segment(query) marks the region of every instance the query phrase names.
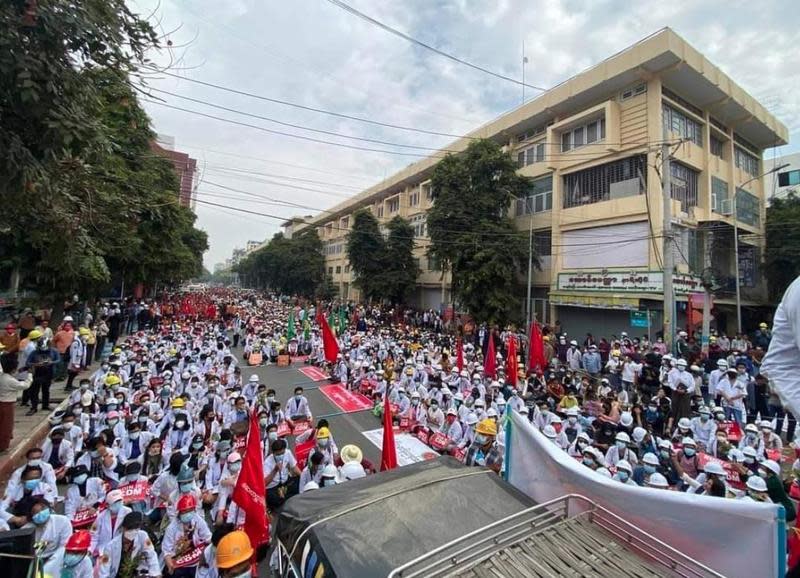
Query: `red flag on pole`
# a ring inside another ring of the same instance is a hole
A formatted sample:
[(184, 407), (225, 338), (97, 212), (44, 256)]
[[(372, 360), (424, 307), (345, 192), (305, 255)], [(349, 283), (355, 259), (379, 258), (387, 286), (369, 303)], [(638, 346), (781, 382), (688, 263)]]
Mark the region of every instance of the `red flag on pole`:
[(484, 374), (492, 379), (496, 379), (496, 356), (494, 340), (493, 331), (490, 331), (487, 337), (489, 341), (487, 348), (486, 356), (484, 360)]
[(546, 362), (544, 356), (544, 347), (543, 338), (538, 324), (535, 320), (531, 326), (529, 349), (528, 367), (529, 371), (542, 372), (546, 366)]
[(507, 348), (506, 373), (506, 380), (513, 386), (517, 386), (517, 358), (516, 337), (513, 335), (509, 335)]
[(456, 356), (456, 365), (459, 371), (459, 372), (463, 370), (464, 366), (463, 351), (463, 345), (462, 338), (459, 336), (456, 341), (456, 347), (457, 351)]
[(389, 389), (387, 386), (384, 401), (383, 431), (382, 448), (380, 471), (390, 470), (397, 467), (397, 459), (393, 425), (391, 405), (389, 399)]
[(321, 318), (321, 322), (324, 356), (326, 361), (330, 363), (335, 363), (339, 353), (339, 347), (336, 339), (324, 315)]
[(254, 548), (269, 541), (269, 522), (266, 514), (265, 491), (265, 479), (259, 431), (259, 423), (257, 414), (255, 410), (250, 415), (249, 431), (243, 456), (241, 470), (232, 497), (235, 504), (245, 512), (245, 519), (244, 530), (247, 534)]

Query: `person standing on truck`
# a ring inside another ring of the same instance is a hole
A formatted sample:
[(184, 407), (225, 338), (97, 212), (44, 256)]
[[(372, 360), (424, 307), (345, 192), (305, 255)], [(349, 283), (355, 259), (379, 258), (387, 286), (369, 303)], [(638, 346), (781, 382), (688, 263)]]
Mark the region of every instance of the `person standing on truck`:
[(465, 456), (465, 465), (470, 466), (484, 466), (490, 468), (498, 474), (501, 470), (503, 459), (502, 451), (495, 443), (497, 432), (497, 426), (494, 420), (490, 419), (485, 419), (476, 426), (474, 442), (470, 447)]

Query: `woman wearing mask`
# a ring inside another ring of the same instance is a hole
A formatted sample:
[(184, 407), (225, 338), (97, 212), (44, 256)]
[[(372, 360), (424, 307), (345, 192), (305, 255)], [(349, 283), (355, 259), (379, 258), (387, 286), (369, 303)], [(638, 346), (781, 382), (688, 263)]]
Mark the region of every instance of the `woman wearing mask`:
[(143, 457), (142, 474), (152, 481), (151, 483), (155, 481), (154, 478), (160, 474), (167, 464), (167, 458), (163, 451), (163, 445), (160, 439), (154, 438), (149, 443), (146, 448), (145, 456)]
[(26, 511), (27, 505), (32, 501), (40, 498), (51, 504), (55, 503), (57, 496), (55, 489), (42, 479), (42, 467), (28, 464), (22, 472), (19, 483), (12, 493), (7, 493), (0, 505), (0, 520), (4, 521), (13, 529), (22, 528), (29, 520)]
[(232, 501), (232, 494), (236, 485), (242, 464), (242, 456), (237, 452), (232, 452), (226, 460), (226, 465), (223, 471), (219, 485), (217, 498), (210, 512), (214, 524), (218, 526), (226, 522), (234, 523), (238, 526), (244, 524), (245, 518), (245, 512), (236, 506)]
[[(202, 515), (197, 512), (197, 504), (194, 497), (188, 494), (181, 496), (176, 506), (177, 515), (166, 529), (162, 543), (161, 551), (169, 574), (174, 574), (176, 569), (174, 560), (197, 546), (210, 543), (211, 539), (211, 533)], [(186, 577), (194, 574), (187, 573)]]
[(31, 521), (35, 529), (34, 536), (34, 542), (44, 544), (40, 559), (46, 565), (65, 547), (72, 533), (72, 526), (70, 520), (66, 516), (55, 514), (50, 503), (43, 498), (35, 498), (31, 508)]
[(113, 490), (107, 494), (105, 502), (108, 507), (98, 514), (97, 518), (93, 526), (91, 551), (97, 557), (109, 542), (117, 535), (121, 533), (122, 521), (125, 516), (132, 511), (129, 507), (124, 506), (122, 493), (118, 490)]
[(306, 465), (301, 474), (299, 485), (301, 493), (304, 491), (307, 483), (312, 481), (318, 484), (321, 483), (323, 468), (324, 470), (324, 456), (322, 453), (315, 451), (311, 455)]
[(218, 439), (222, 428), (220, 424), (216, 419), (215, 411), (210, 403), (201, 409), (198, 421), (195, 427), (195, 434), (201, 436), (203, 443), (207, 445)]
[(100, 478), (96, 477), (89, 477), (88, 470), (84, 464), (70, 468), (66, 474), (71, 483), (67, 486), (64, 508), (64, 514), (69, 518), (73, 518), (78, 511), (85, 510), (94, 510), (96, 513), (96, 508), (105, 500), (106, 494), (105, 486)]
[(174, 421), (165, 438), (165, 448), (168, 453), (179, 452), (183, 454), (188, 454), (192, 436), (192, 431), (186, 414), (182, 412), (174, 414)]

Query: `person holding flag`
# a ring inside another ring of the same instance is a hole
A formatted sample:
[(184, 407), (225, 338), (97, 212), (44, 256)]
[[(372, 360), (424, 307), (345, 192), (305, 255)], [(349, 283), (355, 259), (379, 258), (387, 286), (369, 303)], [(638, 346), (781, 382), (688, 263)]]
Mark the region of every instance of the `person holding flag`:
[(237, 482), (232, 494), (233, 507), (245, 513), (244, 526), (244, 531), (251, 545), (259, 546), (268, 543), (270, 538), (270, 531), (265, 502), (266, 489), (265, 484), (264, 461), (262, 456), (257, 410), (252, 410), (250, 414), (248, 434)]

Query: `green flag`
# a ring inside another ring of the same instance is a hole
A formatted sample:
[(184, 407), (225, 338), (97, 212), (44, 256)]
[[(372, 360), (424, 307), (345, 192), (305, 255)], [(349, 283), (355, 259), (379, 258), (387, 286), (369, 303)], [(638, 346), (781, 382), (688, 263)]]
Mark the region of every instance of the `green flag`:
[(287, 340), (295, 339), (296, 335), (295, 321), (293, 309), (289, 314), (287, 330)]
[(309, 340), (310, 336), (310, 323), (309, 314), (307, 306), (304, 310), (303, 321), (303, 331), (305, 340)]
[(345, 308), (342, 306), (339, 311), (339, 328), (340, 326), (339, 334), (345, 331), (347, 326), (347, 322)]

